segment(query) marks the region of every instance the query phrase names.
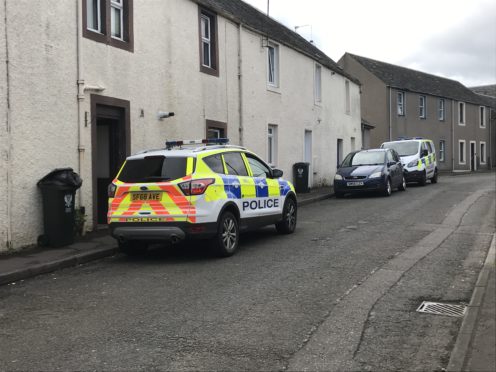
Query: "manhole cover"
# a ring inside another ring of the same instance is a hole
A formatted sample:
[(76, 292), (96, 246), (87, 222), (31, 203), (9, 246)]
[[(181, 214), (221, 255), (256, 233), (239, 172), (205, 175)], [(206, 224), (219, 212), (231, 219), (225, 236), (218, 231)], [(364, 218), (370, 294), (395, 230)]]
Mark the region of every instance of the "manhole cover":
[(457, 317), (461, 317), (465, 314), (466, 310), (466, 306), (464, 305), (449, 304), (443, 303), (431, 302), (425, 301), (418, 307), (417, 312), (448, 316)]

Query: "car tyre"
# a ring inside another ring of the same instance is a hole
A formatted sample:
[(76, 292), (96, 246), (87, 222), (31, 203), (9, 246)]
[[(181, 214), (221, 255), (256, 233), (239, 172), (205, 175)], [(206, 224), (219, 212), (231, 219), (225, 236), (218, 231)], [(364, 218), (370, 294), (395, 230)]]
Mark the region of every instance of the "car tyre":
[(239, 244), (239, 227), (238, 222), (236, 218), (233, 213), (227, 211), (223, 213), (219, 219), (216, 236), (212, 239), (212, 248), (215, 254), (220, 257), (228, 257), (233, 255), (237, 249)]
[(120, 251), (125, 254), (129, 256), (139, 256), (143, 255), (147, 252), (148, 248), (148, 246), (146, 243), (138, 241), (126, 241), (124, 242), (119, 242), (118, 245)]
[(278, 232), (282, 234), (289, 234), (293, 233), (296, 227), (297, 219), (297, 204), (293, 198), (287, 198), (284, 205), (282, 215), (282, 219), (275, 225)]
[(431, 183), (434, 184), (436, 184), (438, 181), (438, 173), (437, 168), (434, 173), (434, 175), (431, 179)]
[(420, 181), (419, 182), (420, 186), (425, 186), (427, 181), (426, 171), (424, 170)]
[(387, 178), (383, 193), (384, 195), (384, 196), (388, 197), (391, 196), (392, 192), (392, 189), (391, 182), (389, 178)]
[(398, 186), (398, 190), (403, 191), (405, 191), (407, 186), (406, 185), (406, 180), (403, 174), (402, 179), (402, 181), (399, 187)]

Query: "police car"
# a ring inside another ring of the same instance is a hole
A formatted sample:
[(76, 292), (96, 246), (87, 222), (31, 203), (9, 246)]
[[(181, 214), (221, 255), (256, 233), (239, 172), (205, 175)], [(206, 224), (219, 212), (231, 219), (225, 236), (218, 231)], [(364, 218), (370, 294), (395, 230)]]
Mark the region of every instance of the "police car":
[(427, 180), (430, 180), (433, 184), (438, 182), (438, 173), (436, 153), (433, 141), (419, 137), (412, 138), (403, 138), (396, 141), (386, 142), (381, 145), (381, 148), (389, 148), (395, 150), (400, 156), (404, 171), (406, 182), (416, 182), (423, 186), (426, 184)]
[(297, 201), (293, 184), (281, 178), (284, 173), (278, 169), (273, 169), (253, 153), (242, 147), (228, 145), (228, 139), (213, 139), (192, 141), (168, 141), (165, 149), (145, 151), (129, 157), (108, 189), (109, 198), (108, 221), (112, 236), (118, 240), (120, 249), (125, 253), (133, 254), (147, 249), (148, 243), (157, 242), (176, 243), (186, 238), (209, 238), (212, 246), (219, 256), (231, 256), (238, 248), (239, 232), (274, 223), (277, 231), (284, 234), (294, 233), (297, 220)]

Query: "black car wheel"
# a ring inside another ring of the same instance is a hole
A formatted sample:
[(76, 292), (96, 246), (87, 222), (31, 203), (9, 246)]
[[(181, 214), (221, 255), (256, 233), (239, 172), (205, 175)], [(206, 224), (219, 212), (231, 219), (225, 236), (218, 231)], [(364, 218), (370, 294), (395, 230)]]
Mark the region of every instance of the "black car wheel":
[(406, 181), (404, 176), (402, 176), (402, 181), (399, 187), (398, 186), (398, 190), (403, 191), (405, 191), (407, 186), (406, 185)]
[(296, 227), (297, 217), (297, 205), (294, 199), (290, 198), (287, 198), (283, 207), (282, 220), (275, 225), (278, 232), (284, 234), (289, 234), (293, 233)]
[(392, 189), (391, 182), (389, 178), (387, 178), (383, 193), (385, 195), (383, 196), (389, 197), (392, 193)]
[(431, 183), (434, 184), (436, 184), (438, 181), (438, 173), (437, 168), (434, 173), (434, 175), (431, 179)]
[(419, 183), (421, 186), (425, 186), (427, 181), (426, 171), (424, 170), (422, 174), (421, 179), (419, 182)]
[(221, 216), (218, 223), (218, 227), (217, 234), (212, 241), (212, 247), (216, 254), (221, 257), (226, 257), (230, 256), (234, 254), (238, 247), (239, 241), (239, 233), (238, 222), (235, 216), (230, 212), (226, 210)]

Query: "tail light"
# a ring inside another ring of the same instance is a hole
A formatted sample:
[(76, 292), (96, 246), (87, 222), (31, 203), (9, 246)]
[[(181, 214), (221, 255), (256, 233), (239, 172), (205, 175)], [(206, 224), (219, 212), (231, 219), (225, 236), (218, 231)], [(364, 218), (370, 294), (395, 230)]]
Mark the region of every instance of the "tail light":
[(210, 185), (214, 183), (215, 179), (210, 178), (208, 179), (203, 179), (193, 180), (185, 182), (179, 183), (179, 186), (184, 194), (187, 196), (196, 195), (200, 195), (204, 193), (208, 187)]
[(110, 198), (114, 198), (116, 193), (117, 187), (115, 184), (111, 183), (108, 187), (108, 197)]

